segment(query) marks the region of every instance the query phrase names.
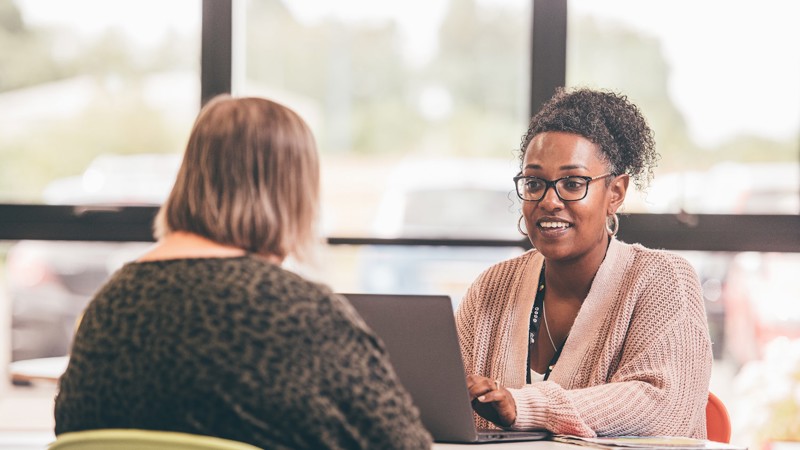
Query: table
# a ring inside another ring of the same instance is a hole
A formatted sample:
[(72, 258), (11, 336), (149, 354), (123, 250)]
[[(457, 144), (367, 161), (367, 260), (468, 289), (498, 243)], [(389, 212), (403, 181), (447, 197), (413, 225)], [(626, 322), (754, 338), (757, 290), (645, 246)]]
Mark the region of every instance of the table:
[(432, 450), (451, 450), (471, 448), (478, 450), (568, 450), (585, 449), (586, 447), (546, 440), (544, 441), (510, 442), (502, 442), (486, 444), (464, 444), (434, 443)]
[(38, 381), (43, 381), (56, 383), (66, 369), (68, 362), (68, 356), (41, 358), (17, 361), (10, 363), (10, 370), (12, 381), (26, 383)]

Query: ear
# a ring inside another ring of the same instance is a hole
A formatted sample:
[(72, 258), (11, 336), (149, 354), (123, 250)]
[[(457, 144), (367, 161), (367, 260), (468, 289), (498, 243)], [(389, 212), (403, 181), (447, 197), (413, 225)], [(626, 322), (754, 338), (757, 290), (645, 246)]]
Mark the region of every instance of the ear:
[(615, 213), (621, 206), (624, 202), (629, 183), (630, 178), (628, 174), (623, 174), (615, 177), (612, 181), (607, 192), (608, 204), (608, 209), (607, 214), (610, 215)]

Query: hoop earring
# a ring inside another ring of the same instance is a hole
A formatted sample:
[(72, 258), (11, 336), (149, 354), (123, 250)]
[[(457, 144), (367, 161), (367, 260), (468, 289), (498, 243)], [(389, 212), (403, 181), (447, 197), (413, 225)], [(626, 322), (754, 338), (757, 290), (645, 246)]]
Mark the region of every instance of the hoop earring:
[(521, 224), (524, 219), (525, 218), (521, 215), (518, 220), (518, 222), (517, 226), (518, 230), (522, 235), (527, 237), (529, 235), (524, 231), (523, 230)]
[[(619, 220), (617, 214), (613, 213), (607, 217), (606, 224), (606, 229), (607, 233), (610, 237), (614, 238), (619, 230)], [(609, 219), (610, 217), (611, 226), (609, 226)]]

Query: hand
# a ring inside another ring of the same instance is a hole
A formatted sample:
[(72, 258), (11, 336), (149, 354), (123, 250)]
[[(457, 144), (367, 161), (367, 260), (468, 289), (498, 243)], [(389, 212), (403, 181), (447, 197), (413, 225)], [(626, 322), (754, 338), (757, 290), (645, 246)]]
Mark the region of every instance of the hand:
[(476, 375), (469, 375), (467, 378), (467, 386), (472, 404), (473, 409), (482, 417), (502, 427), (507, 427), (513, 424), (516, 420), (516, 404), (510, 392), (501, 386), (499, 381)]

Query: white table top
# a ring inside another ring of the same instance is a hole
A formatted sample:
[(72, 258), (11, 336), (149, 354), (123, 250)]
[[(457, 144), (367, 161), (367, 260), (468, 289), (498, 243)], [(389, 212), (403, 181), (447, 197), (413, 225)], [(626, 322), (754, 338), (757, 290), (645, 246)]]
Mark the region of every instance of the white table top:
[(575, 450), (583, 447), (574, 445), (546, 440), (544, 441), (508, 442), (504, 442), (484, 444), (461, 444), (439, 443), (434, 443), (433, 450), (447, 450), (464, 449), (469, 447), (473, 447), (477, 450), (520, 450), (524, 449), (529, 450)]
[[(473, 448), (478, 450), (575, 450), (580, 448), (573, 445), (548, 441), (538, 441), (534, 442), (511, 442), (488, 444), (456, 444), (434, 443), (432, 450), (449, 450)], [(55, 439), (52, 432), (8, 432), (0, 431), (0, 450), (45, 450), (50, 442)]]

